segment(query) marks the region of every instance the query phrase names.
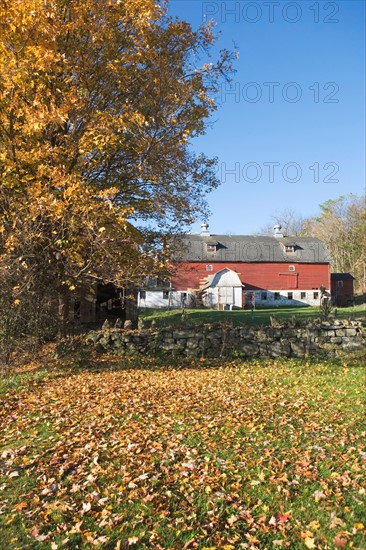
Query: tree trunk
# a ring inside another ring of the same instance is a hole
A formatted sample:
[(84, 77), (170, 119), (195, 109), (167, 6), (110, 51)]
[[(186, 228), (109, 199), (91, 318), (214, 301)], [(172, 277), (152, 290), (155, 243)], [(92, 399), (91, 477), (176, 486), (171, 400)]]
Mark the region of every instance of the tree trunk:
[(58, 293), (58, 337), (63, 337), (67, 336), (69, 322), (70, 312), (70, 298), (69, 294), (63, 290)]

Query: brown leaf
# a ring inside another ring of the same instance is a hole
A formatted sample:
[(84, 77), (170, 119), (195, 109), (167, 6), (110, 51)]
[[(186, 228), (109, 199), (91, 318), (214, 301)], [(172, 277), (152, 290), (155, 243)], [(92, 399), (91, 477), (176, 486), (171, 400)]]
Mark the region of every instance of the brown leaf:
[(347, 543), (347, 539), (343, 537), (338, 534), (334, 536), (334, 544), (335, 544), (337, 548), (341, 548), (345, 547)]

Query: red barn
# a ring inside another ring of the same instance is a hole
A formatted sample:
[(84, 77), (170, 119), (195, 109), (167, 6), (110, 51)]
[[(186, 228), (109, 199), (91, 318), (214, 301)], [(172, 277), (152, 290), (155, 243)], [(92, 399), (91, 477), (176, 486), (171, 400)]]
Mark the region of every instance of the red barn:
[(207, 225), (203, 224), (201, 234), (186, 234), (183, 239), (183, 251), (171, 282), (171, 287), (160, 297), (151, 293), (146, 293), (146, 307), (160, 307), (169, 305), (175, 307), (184, 304), (189, 306), (199, 302), (205, 306), (220, 309), (240, 308), (258, 306), (266, 307), (286, 306), (319, 305), (322, 286), (330, 293), (330, 267), (328, 254), (323, 244), (319, 239), (302, 237), (285, 237), (280, 233), (281, 226), (275, 226), (274, 237), (263, 237), (235, 235), (211, 235), (207, 229)]
[(334, 304), (339, 307), (343, 306), (352, 305), (354, 301), (354, 277), (349, 273), (331, 273), (331, 293), (332, 299)]

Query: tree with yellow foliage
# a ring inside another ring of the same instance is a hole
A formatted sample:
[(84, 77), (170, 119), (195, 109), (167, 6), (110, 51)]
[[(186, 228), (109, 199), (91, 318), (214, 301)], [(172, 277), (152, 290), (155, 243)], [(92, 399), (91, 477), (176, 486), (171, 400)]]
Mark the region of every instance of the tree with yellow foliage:
[[(154, 270), (152, 249), (160, 247), (162, 235), (180, 225), (192, 222), (205, 208), (205, 194), (217, 185), (214, 160), (191, 154), (189, 147), (191, 139), (204, 133), (208, 117), (215, 108), (214, 97), (220, 77), (230, 71), (230, 54), (224, 51), (216, 63), (202, 63), (214, 39), (210, 25), (194, 31), (187, 22), (169, 18), (163, 8), (153, 0), (0, 0), (0, 251), (2, 276), (13, 272), (14, 288), (37, 289), (41, 281), (48, 281), (52, 293), (63, 295), (75, 286), (85, 273), (120, 283), (135, 279), (137, 274)], [(149, 242), (150, 251), (144, 251), (145, 236), (133, 228), (141, 222), (153, 224), (159, 238)], [(13, 293), (17, 308), (22, 300)]]

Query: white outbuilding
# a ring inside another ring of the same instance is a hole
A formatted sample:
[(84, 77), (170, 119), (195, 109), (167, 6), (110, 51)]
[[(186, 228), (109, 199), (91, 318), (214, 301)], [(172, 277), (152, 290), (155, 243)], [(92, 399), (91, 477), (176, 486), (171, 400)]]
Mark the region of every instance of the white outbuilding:
[(231, 269), (225, 268), (209, 277), (202, 290), (202, 299), (205, 307), (216, 309), (241, 309), (243, 304), (242, 300), (243, 296), (243, 285), (237, 273)]

